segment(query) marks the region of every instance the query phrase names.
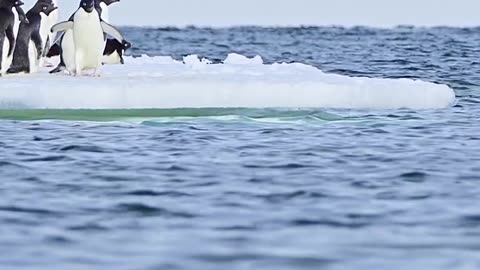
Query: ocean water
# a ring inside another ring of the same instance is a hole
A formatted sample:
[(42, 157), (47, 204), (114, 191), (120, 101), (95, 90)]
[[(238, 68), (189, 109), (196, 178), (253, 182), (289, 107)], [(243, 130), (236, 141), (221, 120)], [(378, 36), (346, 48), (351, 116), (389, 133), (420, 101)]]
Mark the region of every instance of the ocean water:
[(117, 111), (0, 111), (0, 255), (1, 269), (117, 269), (334, 269), (407, 269), (480, 269), (480, 176), (480, 74), (480, 28), (420, 28), (402, 27), (387, 29), (324, 27), (278, 28), (242, 27), (222, 29), (196, 28), (124, 28), (125, 35), (135, 44), (130, 55), (170, 55), (177, 59), (193, 53), (220, 63), (232, 51), (249, 56), (261, 55), (266, 62), (299, 62), (309, 64), (331, 73), (379, 78), (415, 78), (449, 85), (457, 92), (456, 106), (440, 110), (327, 110), (322, 108), (293, 110), (280, 109), (200, 109)]

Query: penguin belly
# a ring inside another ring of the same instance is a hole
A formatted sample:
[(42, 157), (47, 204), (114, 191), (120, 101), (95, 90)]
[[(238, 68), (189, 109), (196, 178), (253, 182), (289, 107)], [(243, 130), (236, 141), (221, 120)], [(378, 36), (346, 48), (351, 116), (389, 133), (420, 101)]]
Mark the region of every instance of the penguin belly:
[[(51, 20), (50, 22), (48, 15), (47, 17), (44, 13), (40, 13), (41, 17), (41, 20), (39, 32), (42, 40), (42, 49), (47, 51), (48, 53), (47, 42), (49, 37), (51, 25)], [(44, 64), (44, 59), (43, 55), (47, 54), (44, 50), (42, 53), (43, 54), (39, 62), (39, 66), (43, 66)]]
[[(50, 45), (53, 45), (55, 41), (55, 34), (50, 32), (51, 27), (52, 27), (56, 24), (57, 24), (59, 17), (59, 11), (57, 8), (56, 10), (52, 11), (48, 17), (48, 21), (49, 25), (47, 30), (48, 32), (48, 36), (50, 41)], [(55, 7), (58, 7), (57, 1), (55, 0), (53, 0), (53, 3)]]
[(108, 55), (104, 55), (103, 58), (103, 64), (113, 65), (117, 64), (121, 64), (121, 58), (117, 51), (114, 51), (112, 54)]
[(30, 41), (29, 43), (28, 50), (29, 68), (30, 73), (34, 73), (38, 72), (39, 61), (37, 59), (38, 55), (36, 50), (35, 45), (33, 41)]
[(12, 9), (14, 16), (14, 32), (15, 38), (18, 34), (18, 33), (20, 25), (21, 21), (20, 23), (19, 15), (16, 9), (14, 8), (12, 8)]
[[(42, 39), (42, 56), (36, 65), (41, 66), (43, 66), (45, 62), (45, 57), (42, 57), (46, 54), (45, 49), (48, 53), (47, 43), (49, 34), (50, 34), (50, 27), (51, 29), (49, 17), (43, 13), (40, 13), (41, 19), (39, 32)], [(32, 68), (32, 64), (31, 64), (30, 65), (30, 71), (35, 69), (31, 69)], [(32, 62), (32, 59), (30, 59), (30, 63), (33, 63)], [(38, 67), (35, 67), (36, 70), (38, 70)], [(30, 46), (32, 45), (31, 43)], [(30, 52), (30, 47), (29, 50)]]
[(102, 26), (101, 27), (100, 19), (97, 12), (88, 13), (80, 10), (75, 14), (73, 30), (74, 37), (76, 72), (79, 76), (85, 70), (97, 69), (101, 67), (104, 48), (105, 44)]
[(5, 38), (3, 45), (2, 64), (2, 68), (0, 72), (3, 76), (9, 68), (12, 62), (13, 57), (8, 57), (9, 43), (8, 39)]
[[(56, 34), (52, 33), (51, 33), (50, 29), (56, 24), (58, 23), (59, 15), (59, 10), (57, 9), (53, 11), (52, 11), (48, 17), (47, 16), (48, 26), (48, 30), (47, 28), (48, 34), (49, 45), (46, 49), (46, 51), (44, 55), (45, 56), (42, 60), (41, 66), (45, 66), (48, 67), (53, 66), (52, 62), (50, 58), (46, 57), (50, 49), (55, 43)], [(58, 8), (57, 2), (56, 0), (53, 0), (54, 6)]]
[(76, 73), (75, 64), (75, 45), (74, 41), (73, 30), (67, 30), (64, 34), (61, 41), (62, 55), (63, 60), (65, 64), (65, 67), (70, 74), (72, 75)]

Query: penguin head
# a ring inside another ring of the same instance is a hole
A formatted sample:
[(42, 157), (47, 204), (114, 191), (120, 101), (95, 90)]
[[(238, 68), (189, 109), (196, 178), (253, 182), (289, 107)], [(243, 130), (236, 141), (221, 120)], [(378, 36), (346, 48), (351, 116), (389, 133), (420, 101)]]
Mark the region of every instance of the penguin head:
[(49, 16), (51, 12), (57, 9), (59, 7), (56, 7), (52, 0), (38, 0), (33, 9), (37, 12), (39, 13), (43, 13), (47, 16)]
[(24, 11), (21, 6), (25, 5), (24, 4), (24, 2), (20, 0), (11, 0), (11, 2), (13, 6), (16, 10), (18, 14), (20, 22), (28, 24), (29, 22), (29, 21)]
[(14, 6), (23, 6), (24, 4), (24, 2), (20, 0), (14, 0), (12, 1)]
[(41, 8), (41, 12), (42, 12), (48, 16), (50, 15), (50, 13), (59, 8), (57, 7), (53, 4), (53, 2), (49, 3), (42, 3)]
[(95, 8), (95, 0), (81, 0), (80, 4), (80, 8), (84, 9), (86, 11), (84, 12), (91, 13)]
[(10, 8), (24, 5), (23, 1), (19, 0), (0, 0), (0, 7), (3, 7)]

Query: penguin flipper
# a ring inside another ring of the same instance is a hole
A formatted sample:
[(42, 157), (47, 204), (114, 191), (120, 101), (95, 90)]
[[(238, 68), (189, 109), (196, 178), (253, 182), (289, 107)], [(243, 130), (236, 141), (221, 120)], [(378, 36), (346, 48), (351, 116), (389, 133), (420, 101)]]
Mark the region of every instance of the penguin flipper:
[(123, 44), (126, 42), (125, 39), (121, 33), (113, 26), (107, 23), (102, 20), (101, 23), (102, 28), (104, 33), (105, 33), (111, 36), (121, 43)]
[(73, 28), (74, 23), (71, 21), (66, 21), (64, 22), (63, 22), (56, 24), (51, 28), (51, 32), (53, 33), (62, 31), (66, 31)]

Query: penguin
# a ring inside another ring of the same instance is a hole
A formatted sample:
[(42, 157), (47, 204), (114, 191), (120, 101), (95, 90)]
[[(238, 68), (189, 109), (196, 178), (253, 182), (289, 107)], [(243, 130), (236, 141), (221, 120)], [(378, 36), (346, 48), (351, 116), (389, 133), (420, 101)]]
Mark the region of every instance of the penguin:
[(94, 70), (94, 75), (99, 75), (99, 71), (102, 64), (102, 58), (105, 47), (104, 33), (110, 35), (122, 44), (125, 49), (129, 48), (131, 44), (127, 42), (117, 29), (102, 20), (97, 8), (98, 4), (95, 0), (81, 0), (80, 6), (73, 16), (72, 20), (60, 23), (52, 27), (52, 32), (66, 31), (63, 38), (64, 42), (67, 38), (67, 46), (62, 45), (62, 56), (69, 74), (81, 76), (84, 70)]
[[(13, 62), (11, 66), (7, 71), (8, 74), (19, 73), (23, 72), (28, 73), (36, 72), (40, 60), (43, 54), (44, 44), (42, 39), (41, 28), (42, 21), (47, 19), (51, 12), (57, 9), (51, 0), (38, 0), (34, 6), (26, 14), (29, 23), (21, 23), (13, 56)], [(48, 34), (43, 37), (43, 39), (48, 38)]]
[(124, 60), (123, 56), (125, 51), (124, 45), (119, 42), (115, 39), (107, 39), (105, 49), (103, 55), (102, 63), (105, 64), (113, 65), (118, 64), (124, 64)]
[[(48, 17), (48, 31), (49, 37), (48, 37), (50, 44), (53, 44), (55, 37), (54, 33), (51, 33), (50, 30), (54, 25), (58, 23), (59, 17), (59, 10), (58, 8), (53, 11), (52, 11)], [(57, 0), (52, 0), (53, 3), (55, 7), (58, 7), (58, 3)], [(48, 46), (48, 48), (46, 51), (47, 53), (50, 46)]]
[[(51, 74), (56, 73), (63, 71), (66, 67), (65, 58), (70, 58), (66, 60), (68, 63), (69, 61), (71, 67), (66, 70), (72, 70), (73, 66), (73, 61), (72, 57), (73, 51), (73, 36), (71, 32), (73, 30), (67, 30), (61, 37), (59, 43), (55, 43), (50, 49), (47, 55), (47, 59), (56, 56), (60, 56), (60, 62), (56, 68), (50, 72)], [(122, 53), (126, 48), (120, 49), (123, 45), (119, 42), (115, 40), (107, 41), (105, 48), (104, 53), (109, 53), (103, 58), (109, 63), (120, 63), (117, 61), (112, 60), (114, 59), (123, 59)], [(109, 6), (114, 3), (121, 1), (119, 0), (95, 0), (95, 8), (103, 21), (109, 23)], [(68, 20), (73, 21), (73, 16)], [(67, 52), (63, 52), (64, 49)]]
[(0, 0), (0, 76), (6, 73), (11, 64), (13, 57), (14, 50), (16, 45), (16, 40), (20, 23), (21, 22), (29, 23), (26, 15), (21, 7), (24, 3), (19, 0)]
[[(125, 53), (125, 49), (120, 42), (114, 39), (107, 39), (105, 44), (105, 48), (102, 63), (105, 64), (124, 64), (123, 54)], [(109, 23), (109, 6), (114, 3), (121, 1), (119, 0), (99, 0), (98, 3), (102, 20)]]
[[(57, 23), (58, 23), (58, 19), (59, 15), (58, 8), (54, 10), (46, 17), (48, 18), (42, 18), (42, 22), (40, 28), (40, 33), (42, 38), (43, 44), (42, 43), (43, 49), (43, 54), (40, 62), (40, 66), (51, 66), (51, 64), (46, 61), (47, 59), (47, 55), (51, 46), (53, 43), (55, 38), (54, 34), (50, 32), (51, 27)], [(58, 7), (57, 0), (48, 0), (52, 2), (55, 7)]]

